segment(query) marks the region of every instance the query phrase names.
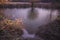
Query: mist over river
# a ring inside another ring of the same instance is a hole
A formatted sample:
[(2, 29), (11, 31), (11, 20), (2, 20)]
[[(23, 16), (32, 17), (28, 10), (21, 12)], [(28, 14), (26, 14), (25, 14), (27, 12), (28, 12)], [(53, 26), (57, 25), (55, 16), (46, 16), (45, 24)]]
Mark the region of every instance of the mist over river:
[[(34, 9), (36, 13), (37, 17), (36, 15), (36, 18), (31, 20), (28, 16), (31, 11), (31, 8), (18, 8), (20, 9), (16, 8), (11, 9), (7, 8), (8, 9), (1, 9), (3, 10), (3, 14), (7, 17), (13, 19), (17, 18), (21, 18), (22, 19), (24, 24), (27, 30), (28, 29), (29, 30), (34, 33), (37, 31), (39, 26), (46, 24), (50, 22), (50, 14), (52, 14), (51, 19), (54, 20), (57, 18), (58, 14), (58, 10), (56, 9), (53, 10), (49, 9), (40, 8), (36, 8)], [(32, 30), (33, 31), (31, 31), (31, 30)]]

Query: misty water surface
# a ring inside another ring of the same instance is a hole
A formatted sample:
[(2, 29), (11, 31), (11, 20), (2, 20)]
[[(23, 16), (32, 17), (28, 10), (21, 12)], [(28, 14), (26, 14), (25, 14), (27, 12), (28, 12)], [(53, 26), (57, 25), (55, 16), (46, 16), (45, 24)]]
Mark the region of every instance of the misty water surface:
[[(28, 30), (32, 30), (33, 33), (36, 32), (39, 26), (49, 23), (50, 19), (50, 16), (50, 15), (52, 11), (52, 18), (51, 19), (54, 19), (52, 20), (56, 19), (58, 11), (59, 10), (53, 10), (51, 11), (51, 9), (38, 8), (36, 8), (34, 9), (36, 13), (37, 17), (36, 15), (36, 18), (31, 20), (28, 16), (31, 11), (30, 12), (31, 8), (21, 8), (17, 9), (17, 8), (12, 9), (6, 8), (8, 9), (4, 9), (3, 12), (5, 16), (10, 18), (13, 19), (18, 18), (22, 18), (23, 22), (25, 26)], [(35, 29), (35, 30), (34, 31), (34, 29)]]

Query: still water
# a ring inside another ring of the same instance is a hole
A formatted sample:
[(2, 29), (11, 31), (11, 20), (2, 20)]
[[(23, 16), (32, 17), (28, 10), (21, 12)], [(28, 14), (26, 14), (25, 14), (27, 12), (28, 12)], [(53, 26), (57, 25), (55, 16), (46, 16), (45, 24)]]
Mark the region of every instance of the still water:
[[(56, 9), (53, 10), (49, 9), (40, 8), (36, 8), (34, 9), (36, 14), (35, 17), (37, 18), (33, 19), (31, 19), (27, 16), (30, 14), (31, 10), (31, 8), (22, 8), (16, 9), (18, 8), (10, 9), (8, 8), (3, 10), (3, 14), (7, 17), (13, 19), (17, 18), (21, 18), (22, 19), (24, 24), (26, 28), (27, 29), (32, 32), (35, 33), (38, 29), (39, 26), (46, 24), (50, 22), (50, 20), (55, 20), (57, 18), (58, 14), (58, 10)], [(51, 13), (51, 17), (50, 19), (50, 15)]]

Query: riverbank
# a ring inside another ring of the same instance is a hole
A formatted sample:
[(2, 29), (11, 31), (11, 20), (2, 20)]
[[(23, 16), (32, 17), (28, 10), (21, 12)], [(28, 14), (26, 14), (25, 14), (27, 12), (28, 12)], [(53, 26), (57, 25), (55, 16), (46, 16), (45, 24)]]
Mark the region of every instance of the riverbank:
[[(2, 3), (4, 4), (0, 3), (0, 8), (27, 8), (32, 7), (32, 3), (28, 2), (10, 2), (6, 3)], [(49, 8), (52, 9), (50, 8), (55, 9), (60, 9), (60, 4), (59, 6), (60, 3), (43, 3), (39, 2), (41, 3), (35, 3), (34, 2), (33, 7), (44, 8)]]

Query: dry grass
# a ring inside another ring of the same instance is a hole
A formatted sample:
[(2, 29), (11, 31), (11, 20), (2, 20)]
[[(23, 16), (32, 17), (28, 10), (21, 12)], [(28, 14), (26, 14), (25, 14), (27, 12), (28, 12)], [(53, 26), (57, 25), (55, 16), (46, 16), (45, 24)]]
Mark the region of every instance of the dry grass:
[(13, 21), (8, 19), (3, 19), (5, 20), (0, 21), (0, 39), (3, 40), (13, 40), (17, 39), (15, 40), (19, 39), (20, 39), (20, 38), (23, 33), (22, 29), (21, 31), (23, 24), (22, 26), (22, 21), (19, 19), (17, 19)]

